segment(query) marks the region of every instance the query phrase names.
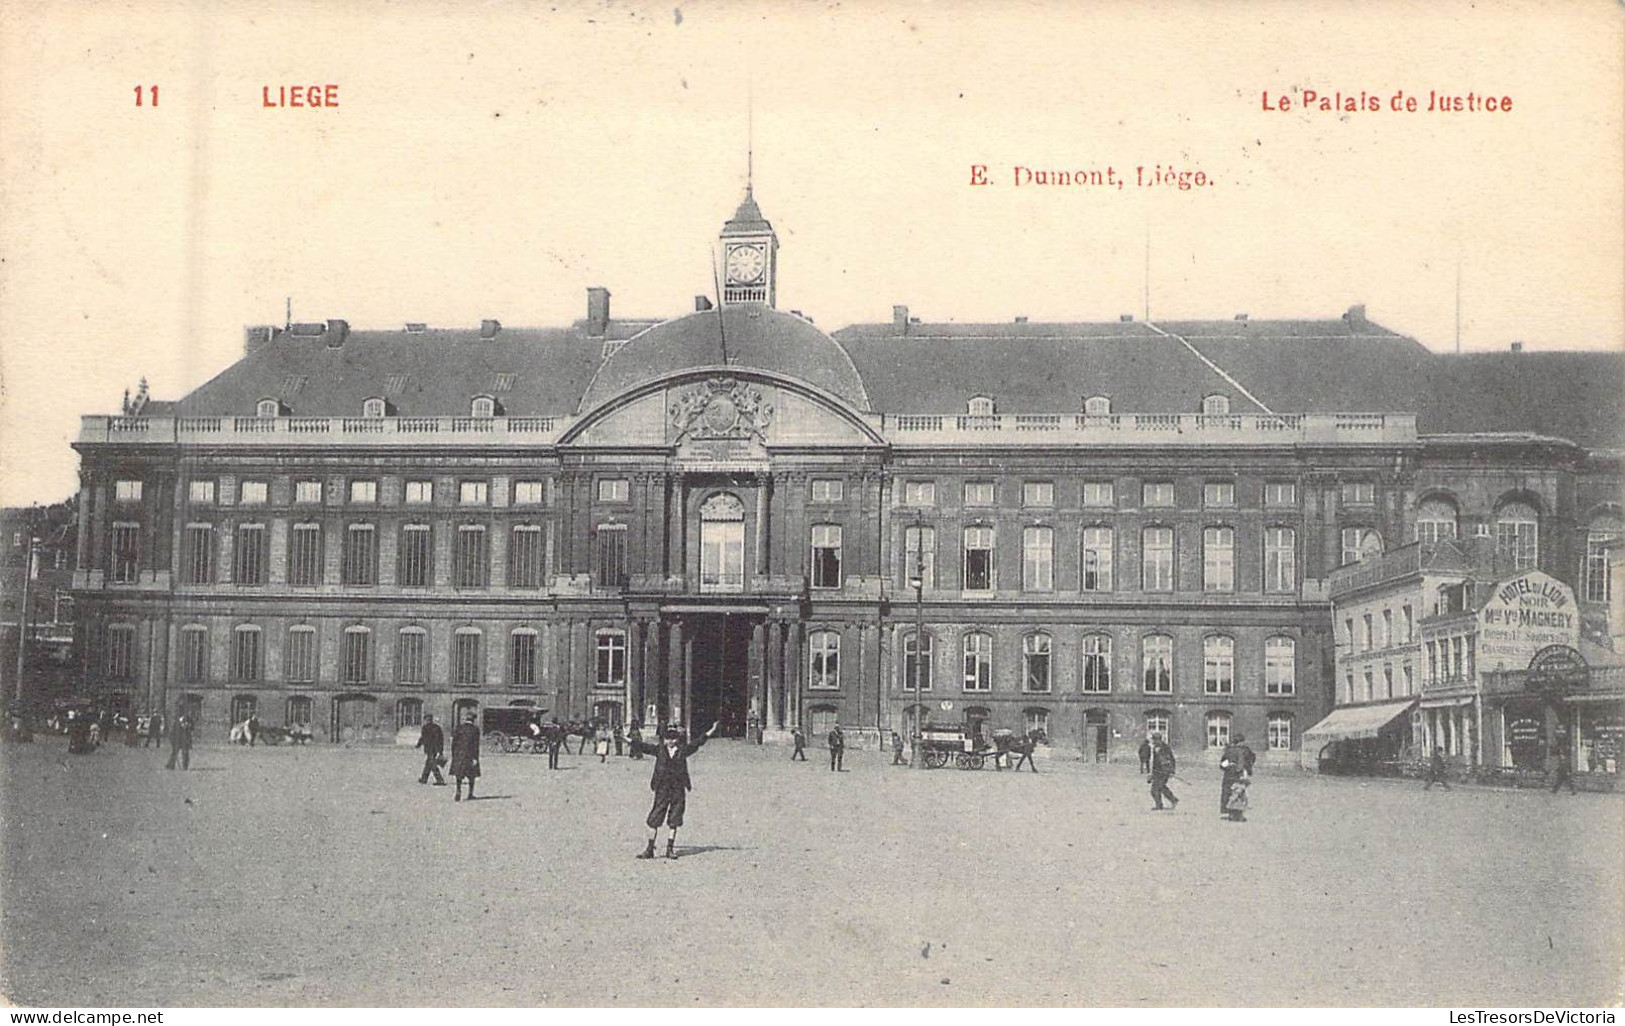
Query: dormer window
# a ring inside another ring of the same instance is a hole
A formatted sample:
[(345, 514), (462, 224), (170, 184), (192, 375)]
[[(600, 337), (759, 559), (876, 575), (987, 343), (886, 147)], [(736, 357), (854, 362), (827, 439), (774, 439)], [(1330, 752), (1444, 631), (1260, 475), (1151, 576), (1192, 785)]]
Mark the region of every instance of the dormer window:
[(279, 400), (272, 398), (263, 398), (257, 402), (256, 416), (263, 418), (273, 418), (281, 415), (282, 405)]
[(363, 401), (362, 416), (366, 418), (381, 418), (387, 416), (387, 404), (385, 399), (380, 397), (371, 397)]
[(1083, 402), (1083, 413), (1087, 416), (1106, 416), (1112, 413), (1111, 400), (1108, 396), (1100, 395), (1086, 397)]
[(1230, 411), (1230, 399), (1227, 395), (1216, 393), (1204, 397), (1202, 401), (1201, 412), (1205, 415), (1213, 416), (1228, 415)]
[(976, 396), (969, 399), (967, 413), (972, 416), (995, 416), (995, 402), (991, 397), (983, 396)]
[(477, 396), (472, 399), (470, 417), (488, 419), (498, 415), (498, 404), (492, 396)]

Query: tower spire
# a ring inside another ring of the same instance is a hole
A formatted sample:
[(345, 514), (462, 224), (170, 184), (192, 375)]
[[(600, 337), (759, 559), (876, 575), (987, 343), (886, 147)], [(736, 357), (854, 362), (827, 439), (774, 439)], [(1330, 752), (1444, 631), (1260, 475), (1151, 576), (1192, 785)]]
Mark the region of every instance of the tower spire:
[(754, 124), (753, 79), (748, 86), (747, 95), (747, 196), (751, 195), (753, 187), (753, 146)]

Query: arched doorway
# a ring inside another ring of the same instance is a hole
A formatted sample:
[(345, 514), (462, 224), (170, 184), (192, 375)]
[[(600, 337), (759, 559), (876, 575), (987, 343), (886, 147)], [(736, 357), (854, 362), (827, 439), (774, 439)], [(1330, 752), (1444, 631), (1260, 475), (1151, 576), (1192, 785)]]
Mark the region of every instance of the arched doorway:
[(376, 698), (369, 694), (347, 694), (334, 697), (332, 710), (331, 739), (334, 743), (356, 744), (373, 742), (379, 738), (379, 729)]
[(1091, 709), (1085, 711), (1085, 721), (1084, 740), (1086, 757), (1091, 751), (1095, 762), (1104, 762), (1108, 760), (1110, 747), (1110, 714), (1104, 709)]

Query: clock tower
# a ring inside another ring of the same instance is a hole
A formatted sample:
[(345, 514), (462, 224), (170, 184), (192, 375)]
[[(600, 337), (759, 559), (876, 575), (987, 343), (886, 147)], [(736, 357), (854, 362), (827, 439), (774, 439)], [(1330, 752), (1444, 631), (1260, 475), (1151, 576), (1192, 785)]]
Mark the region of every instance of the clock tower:
[(720, 235), (722, 250), (722, 305), (729, 306), (755, 303), (774, 308), (776, 301), (776, 255), (778, 240), (771, 225), (763, 216), (753, 197), (751, 185), (747, 184), (746, 195), (732, 218), (725, 223)]

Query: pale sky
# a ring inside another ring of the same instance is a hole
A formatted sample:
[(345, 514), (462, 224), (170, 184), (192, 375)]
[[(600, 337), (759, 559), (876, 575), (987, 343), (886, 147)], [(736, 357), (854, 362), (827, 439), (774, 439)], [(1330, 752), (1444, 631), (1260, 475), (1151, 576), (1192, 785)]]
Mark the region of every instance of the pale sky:
[[(562, 325), (584, 315), (586, 286), (608, 286), (617, 316), (675, 316), (711, 287), (711, 247), (744, 187), (748, 110), (754, 107), (755, 194), (781, 236), (779, 306), (807, 312), (823, 328), (888, 319), (894, 302), (927, 320), (1106, 320), (1142, 312), (1147, 234), (1154, 318), (1333, 317), (1362, 301), (1370, 318), (1443, 351), (1454, 346), (1458, 259), (1463, 349), (1599, 349), (1625, 346), (1625, 33), (1617, 2), (1560, 6), (1013, 3), (571, 5), (133, 3), (9, 5), (0, 41), (0, 504), (57, 501), (76, 488), (74, 439), (81, 413), (116, 413), (121, 393), (145, 374), (157, 399), (178, 398), (240, 356), (243, 324), (281, 322), (288, 295), (297, 321), (342, 317), (353, 325)], [(1010, 167), (1105, 170), (1160, 165), (1203, 171), (1217, 184), (1195, 191), (1010, 188)], [(1309, 90), (1376, 95), (1381, 113), (1264, 112), (1260, 94)], [(1510, 95), (1510, 113), (1392, 113), (1387, 103), (1395, 92)], [(337, 109), (263, 109), (262, 86), (337, 83)], [(987, 164), (997, 187), (969, 187), (971, 165)], [(136, 85), (159, 85), (159, 106), (135, 106)]]

